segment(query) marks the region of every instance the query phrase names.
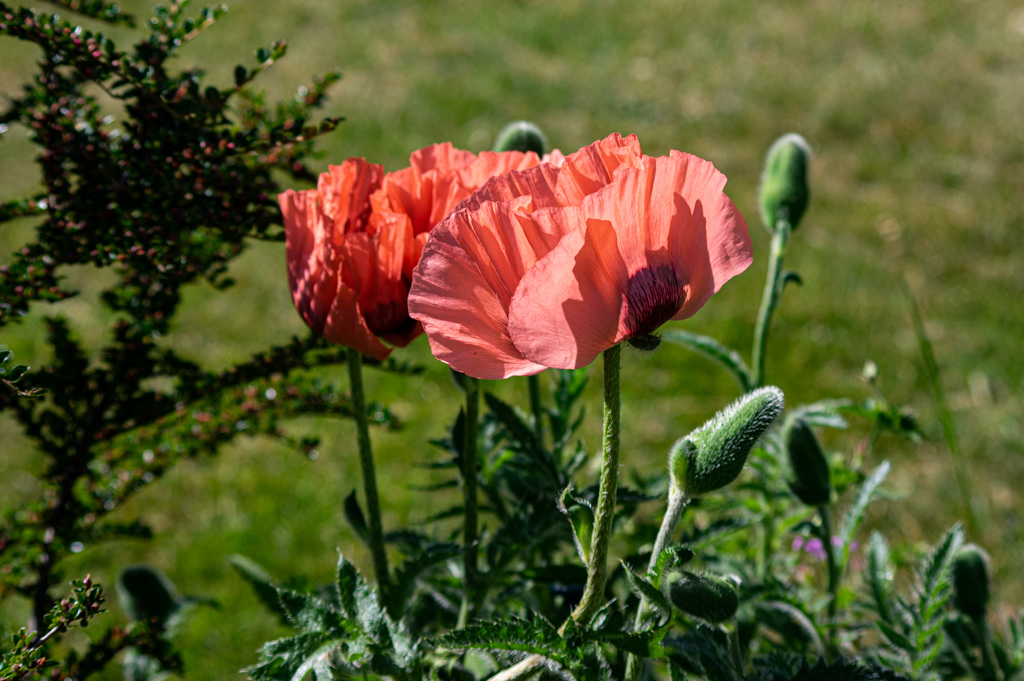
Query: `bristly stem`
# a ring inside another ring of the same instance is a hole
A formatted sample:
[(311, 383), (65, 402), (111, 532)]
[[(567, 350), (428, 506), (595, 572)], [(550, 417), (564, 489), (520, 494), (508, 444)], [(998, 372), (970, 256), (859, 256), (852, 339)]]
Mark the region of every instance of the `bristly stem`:
[(464, 388), (466, 397), (465, 425), (461, 459), (462, 467), (461, 473), (462, 483), (464, 524), (463, 528), (464, 550), (463, 556), (464, 574), (464, 595), (458, 623), (460, 628), (468, 622), (469, 611), (474, 599), (477, 579), (478, 535), (477, 480), (477, 450), (480, 392), (478, 378), (466, 377)]
[(350, 384), (353, 415), (356, 425), (357, 438), (363, 481), (364, 494), (367, 508), (369, 540), (375, 576), (382, 602), (387, 603), (387, 599), (390, 582), (386, 555), (383, 538), (380, 506), (373, 454), (369, 435), (368, 418), (362, 376), (362, 357), (360, 352), (350, 348), (347, 352), (347, 362)]
[(752, 356), (752, 388), (762, 387), (764, 379), (765, 356), (770, 323), (783, 289), (783, 263), (791, 231), (791, 227), (787, 219), (779, 219), (772, 237), (768, 271), (756, 325)]
[(615, 511), (619, 468), (620, 436), (620, 346), (617, 345), (604, 351), (604, 413), (603, 458), (598, 500), (588, 560), (588, 576), (583, 595), (572, 616), (576, 622), (585, 625), (603, 604), (607, 575), (607, 558)]
[[(607, 578), (607, 558), (616, 502), (620, 443), (620, 345), (604, 351), (604, 415), (603, 460), (595, 522), (588, 557), (588, 578), (581, 601), (570, 616), (576, 622), (585, 626), (602, 605)], [(519, 681), (540, 672), (545, 659), (540, 655), (535, 654), (492, 676), (488, 681)], [(560, 632), (564, 632), (567, 622), (561, 627)]]
[[(652, 550), (647, 572), (651, 574), (657, 567), (658, 560), (661, 554), (669, 545), (684, 511), (690, 499), (679, 487), (673, 484), (669, 489), (669, 495), (666, 511)], [(624, 677), (625, 681), (635, 681), (641, 677), (643, 666), (643, 658), (633, 654), (628, 654), (626, 668)], [(635, 619), (635, 631), (641, 624), (648, 605), (646, 598), (642, 594)]]

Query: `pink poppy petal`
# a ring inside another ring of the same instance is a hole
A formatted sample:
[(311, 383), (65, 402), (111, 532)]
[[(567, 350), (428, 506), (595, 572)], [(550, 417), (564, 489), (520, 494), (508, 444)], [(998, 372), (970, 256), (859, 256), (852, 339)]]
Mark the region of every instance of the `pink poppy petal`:
[(318, 206), (316, 190), (297, 191), (289, 190), (278, 196), (286, 232), (286, 256), (290, 286), (297, 311), (314, 332), (320, 333), (334, 299), (337, 283), (337, 269), (338, 257), (330, 243), (326, 225)]
[(617, 132), (606, 138), (595, 142), (566, 157), (559, 173), (556, 192), (562, 205), (580, 205), (585, 197), (610, 183), (616, 169), (623, 165), (636, 165), (641, 162), (642, 154), (639, 143), (634, 134), (624, 138)]
[(499, 379), (517, 375), (529, 375), (541, 372), (545, 367), (525, 359), (512, 343), (507, 330), (507, 311), (501, 300), (481, 274), (479, 268), (457, 241), (451, 230), (439, 229), (434, 232), (424, 248), (423, 257), (415, 273), (408, 301), (410, 314), (421, 322), (428, 336), (433, 354), (456, 370), (481, 379)]
[(383, 169), (380, 165), (371, 164), (362, 158), (349, 158), (339, 166), (329, 166), (329, 173), (322, 173), (318, 179), (317, 193), (320, 200), (320, 209), (326, 217), (333, 221), (337, 237), (349, 232), (365, 230), (370, 215), (370, 195), (380, 187), (383, 176)]
[(351, 348), (380, 360), (386, 359), (392, 351), (380, 341), (368, 327), (358, 308), (358, 296), (355, 291), (341, 284), (337, 289), (333, 304), (325, 320), (325, 324), (319, 335), (331, 342)]
[[(585, 228), (567, 234), (549, 254), (537, 262), (521, 281), (509, 309), (509, 333), (515, 345), (525, 358), (545, 366), (568, 369), (587, 366), (602, 352), (617, 342), (628, 272), (620, 256), (614, 227), (606, 221), (588, 220)], [(576, 212), (577, 220), (583, 220), (582, 213)]]

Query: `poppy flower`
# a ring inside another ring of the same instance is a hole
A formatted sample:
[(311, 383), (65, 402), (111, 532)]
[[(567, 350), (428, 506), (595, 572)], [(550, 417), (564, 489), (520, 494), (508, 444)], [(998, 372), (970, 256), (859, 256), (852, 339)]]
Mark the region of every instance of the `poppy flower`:
[(589, 364), (603, 351), (627, 339), (644, 344), (663, 323), (693, 316), (726, 281), (750, 266), (752, 249), (746, 223), (723, 191), (726, 178), (707, 161), (678, 151), (660, 158), (643, 157), (635, 138), (613, 135), (566, 157), (562, 166), (544, 165), (492, 179), (435, 229), (414, 274), (408, 309), (423, 324), (435, 355), (462, 373), (488, 379), (534, 374), (548, 367), (577, 368)]
[(541, 162), (537, 154), (516, 152), (472, 154), (445, 143), (424, 148), (412, 154), (409, 168), (385, 175), (382, 167), (354, 157), (320, 175), (316, 189), (301, 191), (288, 190), (279, 196), (285, 227), (289, 282), (297, 310), (314, 332), (328, 340), (383, 360), (392, 350), (383, 343), (404, 347), (423, 330), (408, 314), (407, 301), (411, 276), (430, 230), (458, 204), (494, 174), (531, 167)]

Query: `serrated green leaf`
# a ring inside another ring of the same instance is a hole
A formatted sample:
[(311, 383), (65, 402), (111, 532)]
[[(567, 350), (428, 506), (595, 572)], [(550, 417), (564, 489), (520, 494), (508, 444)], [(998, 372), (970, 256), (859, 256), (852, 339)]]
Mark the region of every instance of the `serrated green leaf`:
[(849, 549), (853, 536), (863, 519), (867, 508), (889, 471), (890, 466), (888, 461), (883, 461), (863, 484), (857, 498), (844, 517), (839, 530), (839, 535), (842, 540), (843, 552), (843, 558), (840, 565), (845, 567), (849, 558)]
[(385, 612), (381, 605), (376, 593), (366, 582), (351, 563), (340, 552), (336, 575), (336, 587), (342, 611), (348, 619), (356, 621), (363, 632), (377, 642), (385, 629)]
[(883, 621), (879, 621), (875, 624), (884, 637), (894, 646), (908, 652), (913, 652), (916, 648), (915, 644), (906, 636), (888, 623)]
[(277, 592), (280, 604), (289, 622), (301, 630), (308, 632), (330, 632), (336, 630), (341, 623), (336, 613), (329, 603), (316, 596), (281, 587), (277, 587)]
[(957, 550), (963, 542), (963, 532), (959, 525), (955, 525), (947, 533), (936, 547), (924, 558), (920, 574), (920, 580), (925, 593), (929, 597), (940, 589), (943, 583), (948, 584), (949, 570)]
[(865, 580), (869, 587), (876, 612), (881, 620), (891, 624), (893, 620), (890, 606), (893, 577), (892, 569), (889, 560), (889, 550), (884, 538), (879, 532), (873, 532), (868, 545), (867, 559), (864, 571)]
[(281, 602), (278, 593), (278, 588), (270, 575), (259, 565), (246, 557), (239, 555), (233, 555), (228, 558), (229, 562), (252, 587), (259, 600), (272, 612), (278, 615), (283, 623), (288, 623), (288, 615)]
[(620, 630), (616, 632), (611, 631), (605, 632), (587, 632), (586, 640), (611, 644), (623, 651), (640, 657), (661, 658), (666, 656), (667, 652), (661, 642), (668, 630), (653, 630), (645, 632), (624, 632)]
[(671, 605), (659, 589), (642, 577), (635, 575), (628, 565), (623, 562), (622, 567), (633, 590), (646, 604), (653, 608), (660, 618), (658, 626), (662, 626), (671, 616)]
[(474, 624), (445, 634), (435, 639), (435, 643), (440, 647), (457, 650), (472, 649), (480, 649), (494, 651), (513, 651), (541, 655), (557, 661), (564, 661), (567, 650), (566, 642), (554, 627), (542, 619), (531, 621), (518, 618), (510, 619)]
[(532, 426), (524, 420), (514, 408), (490, 393), (484, 393), (484, 398), (490, 411), (507, 430), (513, 447), (521, 451), (532, 452), (538, 452), (541, 448)]
[(400, 618), (405, 609), (405, 605), (418, 577), (426, 570), (433, 566), (463, 554), (463, 547), (452, 543), (436, 543), (431, 544), (408, 556), (405, 560), (396, 570), (394, 574), (394, 582), (389, 592), (391, 600), (391, 611), (396, 618)]

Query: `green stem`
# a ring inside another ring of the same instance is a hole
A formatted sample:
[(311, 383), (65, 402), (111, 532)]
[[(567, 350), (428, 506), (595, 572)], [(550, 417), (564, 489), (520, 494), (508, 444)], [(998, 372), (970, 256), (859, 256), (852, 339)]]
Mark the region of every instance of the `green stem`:
[(369, 433), (367, 413), (362, 376), (362, 357), (360, 352), (350, 348), (347, 352), (347, 360), (353, 413), (355, 421), (368, 520), (369, 540), (375, 576), (382, 602), (388, 603), (389, 575), (387, 561), (383, 538), (380, 506), (373, 454)]
[(771, 319), (782, 292), (782, 267), (791, 231), (791, 227), (788, 221), (781, 219), (777, 223), (772, 238), (770, 251), (769, 266), (755, 330), (755, 335), (752, 353), (752, 389), (763, 386), (766, 347)]
[(604, 352), (604, 412), (603, 461), (595, 520), (588, 559), (588, 576), (583, 595), (572, 616), (576, 622), (585, 625), (603, 604), (608, 572), (607, 559), (615, 510), (619, 467), (620, 435), (620, 346), (616, 345)]
[(477, 473), (478, 456), (477, 451), (480, 393), (478, 378), (466, 377), (465, 387), (466, 403), (464, 441), (462, 451), (462, 468), (461, 472), (464, 516), (463, 532), (464, 546), (463, 560), (464, 570), (464, 594), (457, 627), (462, 628), (468, 620), (470, 606), (474, 601), (477, 578), (478, 540)]
[[(595, 522), (588, 558), (588, 578), (581, 600), (572, 614), (572, 620), (585, 625), (602, 605), (607, 578), (607, 558), (616, 501), (619, 461), (620, 437), (620, 347), (616, 346), (604, 351), (604, 417), (603, 460)], [(521, 681), (542, 670), (544, 657), (534, 654), (514, 665), (490, 677), (489, 681)], [(564, 632), (566, 624), (559, 631)]]
[(829, 507), (826, 503), (817, 507), (821, 521), (821, 537), (825, 554), (828, 574), (827, 588), (828, 596), (828, 625), (826, 629), (826, 649), (827, 657), (831, 659), (833, 652), (833, 637), (832, 633), (838, 609), (838, 590), (840, 578), (840, 567), (836, 560), (835, 550), (832, 544), (832, 534)]
[[(647, 572), (651, 573), (656, 569), (658, 560), (661, 554), (670, 544), (682, 515), (689, 501), (689, 497), (674, 484), (670, 486), (668, 502), (665, 515), (654, 544)], [(643, 659), (633, 654), (628, 654), (624, 681), (635, 681), (641, 677), (643, 666)], [(642, 595), (635, 619), (635, 628), (641, 624), (648, 605), (646, 598)]]
[(539, 375), (531, 375), (527, 377), (529, 393), (529, 400), (533, 419), (534, 431), (539, 446), (543, 448), (544, 438), (543, 409), (541, 398), (541, 393)]

